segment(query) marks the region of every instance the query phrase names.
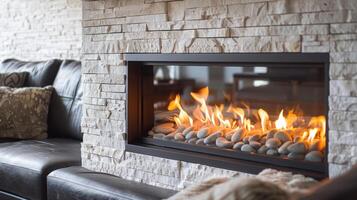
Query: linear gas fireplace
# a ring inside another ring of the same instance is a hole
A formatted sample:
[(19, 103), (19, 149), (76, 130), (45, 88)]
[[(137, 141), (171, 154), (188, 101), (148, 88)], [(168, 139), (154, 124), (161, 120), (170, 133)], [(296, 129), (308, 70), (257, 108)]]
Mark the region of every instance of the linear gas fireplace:
[(329, 55), (321, 53), (246, 53), (242, 54), (127, 54), (125, 58), (128, 65), (128, 99), (127, 103), (128, 133), (126, 150), (139, 153), (202, 164), (250, 173), (257, 173), (266, 168), (273, 168), (300, 173), (317, 178), (322, 178), (328, 176), (327, 159), (328, 150), (327, 121), (328, 75)]

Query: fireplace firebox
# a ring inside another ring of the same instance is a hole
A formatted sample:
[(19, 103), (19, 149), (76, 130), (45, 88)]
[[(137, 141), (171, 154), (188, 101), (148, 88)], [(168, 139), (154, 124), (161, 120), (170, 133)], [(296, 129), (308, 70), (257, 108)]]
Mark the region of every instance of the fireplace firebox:
[(202, 164), (249, 173), (258, 173), (265, 168), (272, 168), (299, 173), (319, 179), (328, 176), (327, 156), (328, 152), (327, 115), (328, 109), (329, 57), (328, 53), (242, 53), (238, 54), (126, 54), (125, 59), (128, 65), (127, 117), (128, 121), (126, 150), (132, 152)]

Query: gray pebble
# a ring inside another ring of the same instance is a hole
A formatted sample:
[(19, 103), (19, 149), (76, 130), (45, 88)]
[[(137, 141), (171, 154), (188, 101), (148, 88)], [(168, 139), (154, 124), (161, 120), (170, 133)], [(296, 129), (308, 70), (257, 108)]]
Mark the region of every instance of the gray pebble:
[(300, 136), (296, 136), (294, 139), (294, 143), (296, 143), (300, 141), (301, 137)]
[(262, 144), (265, 144), (267, 139), (267, 137), (265, 136), (263, 137), (258, 141)]
[(187, 127), (182, 133), (184, 136), (190, 132), (193, 131), (193, 127)]
[(247, 136), (248, 137), (244, 137), (242, 141), (244, 142), (242, 143), (248, 144), (249, 142), (249, 137)]
[(228, 140), (223, 137), (218, 137), (216, 140), (216, 146), (222, 148), (232, 148), (233, 146), (233, 142), (228, 141)]
[(161, 139), (165, 136), (167, 135), (160, 133), (157, 134), (154, 134), (153, 137), (155, 139)]
[(281, 141), (279, 139), (275, 138), (271, 138), (267, 140), (265, 145), (270, 149), (276, 149), (281, 145)]
[(188, 143), (191, 144), (196, 144), (196, 141), (199, 139), (195, 138), (192, 138), (188, 140)]
[(209, 129), (207, 128), (203, 128), (199, 130), (197, 134), (197, 137), (201, 139), (204, 138), (208, 135), (209, 131)]
[(204, 143), (204, 139), (198, 139), (196, 142), (197, 145), (203, 145)]
[(249, 137), (249, 142), (254, 141), (259, 141), (261, 137), (259, 134), (256, 134)]
[(175, 131), (175, 133), (181, 133), (187, 128), (184, 126), (179, 126)]
[(292, 141), (288, 141), (286, 142), (282, 145), (279, 147), (278, 151), (280, 154), (287, 155), (289, 153), (288, 148), (293, 142)]
[(175, 131), (174, 127), (173, 129), (174, 125), (173, 123), (162, 123), (164, 124), (160, 124), (154, 127), (153, 130), (156, 133), (160, 133), (167, 134)]
[(279, 139), (282, 143), (284, 143), (288, 141), (291, 141), (292, 139), (290, 135), (285, 132), (281, 131), (280, 131), (276, 133), (275, 132), (274, 137)]
[(176, 133), (171, 133), (169, 134), (164, 136), (163, 139), (166, 140), (173, 140), (175, 136)]
[(309, 153), (305, 155), (305, 160), (315, 162), (321, 162), (323, 159), (323, 154), (319, 151), (313, 151), (309, 152)]
[(279, 155), (278, 151), (275, 149), (268, 149), (266, 152), (267, 155), (271, 156), (275, 156)]
[(267, 134), (267, 139), (273, 138), (275, 133), (278, 131), (274, 129), (272, 130), (270, 130)]
[(233, 149), (238, 150), (242, 149), (240, 148), (245, 144), (243, 142), (239, 142), (235, 144), (234, 143)]
[(234, 132), (232, 136), (231, 141), (235, 143), (241, 141), (243, 137), (244, 133), (243, 129), (239, 129), (235, 131)]
[(190, 132), (185, 135), (185, 139), (188, 140), (194, 138), (196, 138), (197, 132), (196, 131), (192, 131)]
[(148, 133), (149, 136), (153, 136), (155, 134), (151, 129)]
[(217, 138), (221, 136), (221, 132), (220, 131), (216, 131), (218, 132), (215, 132), (204, 139), (204, 143), (206, 144), (210, 144), (215, 142)]
[(305, 143), (303, 142), (299, 142), (297, 143), (292, 144), (288, 147), (288, 151), (291, 153), (301, 154), (305, 154), (307, 152), (307, 148)]
[(258, 149), (258, 153), (260, 154), (264, 154), (268, 151), (268, 147), (264, 145), (263, 145)]
[(246, 152), (256, 152), (256, 151), (253, 147), (248, 144), (244, 144), (241, 148), (241, 151)]
[(251, 141), (250, 140), (249, 145), (256, 149), (258, 149), (262, 146), (261, 143), (260, 143), (256, 141)]
[(185, 139), (182, 133), (176, 133), (174, 139), (178, 141), (184, 141)]
[(320, 142), (318, 141), (314, 141), (309, 147), (309, 151), (319, 151), (320, 147)]
[(234, 135), (229, 132), (224, 135), (224, 136), (227, 140), (231, 141), (232, 135)]
[(291, 152), (293, 153), (289, 153), (288, 156), (289, 159), (298, 160), (303, 160), (305, 156), (303, 155), (305, 154), (295, 153)]

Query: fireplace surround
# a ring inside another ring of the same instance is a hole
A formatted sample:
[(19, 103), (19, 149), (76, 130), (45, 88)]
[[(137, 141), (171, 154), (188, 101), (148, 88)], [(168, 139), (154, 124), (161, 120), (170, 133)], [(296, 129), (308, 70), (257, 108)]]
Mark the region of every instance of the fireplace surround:
[(102, 1), (83, 0), (83, 17), (82, 76), (84, 95), (83, 106), (84, 110), (81, 125), (84, 136), (82, 146), (82, 165), (91, 170), (115, 175), (123, 178), (161, 187), (179, 190), (187, 186), (198, 183), (210, 177), (223, 176), (246, 175), (240, 171), (228, 170), (190, 162), (181, 161), (126, 151), (125, 146), (128, 133), (127, 120), (127, 92), (131, 86), (126, 85), (127, 75), (127, 67), (124, 55), (128, 53), (249, 53), (277, 52), (282, 53), (329, 53), (330, 66), (328, 133), (328, 155), (329, 177), (336, 177), (353, 166), (356, 162), (356, 100), (356, 19), (356, 0), (304, 0), (234, 1), (179, 0), (155, 1), (150, 0), (112, 1), (106, 0)]
[[(178, 142), (173, 139), (156, 138), (148, 133), (154, 125), (156, 108), (155, 103), (159, 99), (163, 100), (161, 96), (172, 99), (172, 93), (165, 97), (167, 90), (177, 91), (178, 86), (174, 87), (161, 77), (164, 87), (159, 87), (157, 76), (154, 72), (160, 66), (170, 66), (176, 70), (190, 69), (205, 66), (208, 70), (218, 66), (218, 70), (212, 72), (228, 71), (226, 66), (237, 71), (227, 75), (233, 77), (233, 91), (237, 90), (236, 86), (241, 82), (240, 86), (249, 83), (258, 83), (257, 87), (248, 87), (248, 93), (244, 89), (235, 95), (239, 97), (245, 94), (249, 96), (249, 88), (258, 89), (264, 93), (270, 93), (269, 89), (275, 88), (280, 92), (285, 90), (278, 87), (275, 82), (289, 87), (285, 88), (288, 98), (279, 103), (274, 100), (269, 99), (280, 108), (286, 108), (286, 103), (297, 102), (295, 106), (301, 104), (301, 110), (311, 116), (321, 115), (327, 117), (328, 112), (329, 78), (329, 53), (243, 53), (235, 54), (126, 54), (125, 58), (128, 68), (127, 86), (128, 84), (127, 101), (128, 136), (125, 147), (127, 151), (137, 153), (183, 161), (202, 164), (215, 167), (255, 174), (266, 168), (272, 168), (300, 173), (319, 179), (328, 177), (328, 164), (327, 159), (328, 149), (326, 143), (320, 148), (324, 155), (321, 162), (313, 162), (305, 160), (293, 159), (286, 155), (281, 154), (273, 156), (255, 152), (245, 152), (231, 147), (223, 148), (206, 144), (197, 145), (184, 141)], [(256, 107), (266, 104), (265, 108), (271, 113), (272, 104), (263, 103), (259, 101), (252, 103), (255, 99), (250, 99), (253, 114)], [(195, 88), (198, 81), (193, 78), (181, 82), (179, 86), (186, 90), (188, 85)], [(326, 119), (324, 133), (328, 143), (327, 127), (328, 127)], [(258, 130), (262, 137), (260, 141), (264, 138), (263, 125)], [(217, 79), (217, 75), (212, 74), (205, 79)], [(305, 95), (311, 99), (297, 100), (297, 98)], [(235, 127), (243, 126), (243, 121), (228, 119), (242, 124)], [(227, 137), (227, 132), (222, 131), (223, 137)], [(263, 88), (258, 84), (268, 84)], [(245, 128), (245, 132), (249, 137), (249, 131)], [(260, 74), (259, 69), (267, 70)], [(258, 69), (258, 73), (253, 73), (254, 69)], [(292, 130), (301, 130), (299, 126)], [(220, 83), (216, 81), (212, 86)], [(258, 79), (252, 82), (252, 78)], [(275, 112), (272, 116), (279, 114)], [(260, 123), (256, 121), (255, 126)], [(217, 118), (213, 123), (218, 122)], [(240, 69), (242, 73), (237, 73)], [(244, 81), (244, 77), (249, 79)]]

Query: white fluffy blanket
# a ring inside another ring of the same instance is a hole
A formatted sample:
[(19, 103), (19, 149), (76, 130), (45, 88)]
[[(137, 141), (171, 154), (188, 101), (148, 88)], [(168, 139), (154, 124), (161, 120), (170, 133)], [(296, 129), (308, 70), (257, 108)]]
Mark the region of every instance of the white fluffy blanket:
[(248, 177), (222, 177), (209, 179), (199, 184), (187, 188), (168, 199), (171, 200), (282, 200), (295, 199), (317, 183), (317, 181), (311, 178), (300, 175), (294, 175), (288, 172), (283, 172), (271, 169), (264, 170), (256, 176)]

